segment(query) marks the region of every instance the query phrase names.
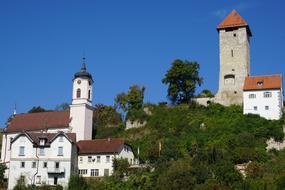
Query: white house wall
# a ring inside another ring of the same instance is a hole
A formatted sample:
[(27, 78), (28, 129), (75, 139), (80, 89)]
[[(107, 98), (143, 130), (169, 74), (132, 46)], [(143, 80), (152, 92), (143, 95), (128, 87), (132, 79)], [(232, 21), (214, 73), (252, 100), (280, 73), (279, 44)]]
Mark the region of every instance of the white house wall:
[[(244, 102), (243, 109), (244, 114), (257, 114), (267, 119), (276, 120), (280, 119), (282, 115), (283, 101), (283, 95), (281, 90), (257, 90), (253, 91), (244, 91), (243, 102)], [(271, 92), (273, 96), (265, 98), (264, 96), (264, 92)], [(255, 94), (256, 98), (249, 98), (250, 93), (251, 94)], [(265, 106), (269, 106), (269, 110), (265, 110)], [(257, 110), (253, 110), (255, 106), (257, 106)]]

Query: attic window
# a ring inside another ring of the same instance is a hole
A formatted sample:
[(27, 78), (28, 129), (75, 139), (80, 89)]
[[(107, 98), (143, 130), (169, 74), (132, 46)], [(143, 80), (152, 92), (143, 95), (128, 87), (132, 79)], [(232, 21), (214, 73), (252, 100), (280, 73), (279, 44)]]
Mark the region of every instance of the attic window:
[(40, 138), (40, 146), (44, 146), (46, 142), (46, 139), (42, 138)]
[(263, 81), (258, 81), (257, 84), (259, 87), (263, 86)]

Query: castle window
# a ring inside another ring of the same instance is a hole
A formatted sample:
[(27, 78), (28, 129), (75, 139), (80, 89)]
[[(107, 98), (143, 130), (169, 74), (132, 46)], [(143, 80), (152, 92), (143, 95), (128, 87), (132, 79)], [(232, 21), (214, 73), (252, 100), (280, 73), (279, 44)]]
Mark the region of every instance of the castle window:
[(231, 56), (234, 57), (234, 52), (232, 48), (231, 52)]
[(236, 33), (235, 34), (234, 32), (233, 37), (236, 37)]
[(235, 84), (235, 75), (229, 74), (230, 75), (225, 75), (224, 78), (224, 84), (226, 85)]
[(80, 98), (81, 96), (81, 90), (79, 89), (77, 89), (76, 98)]

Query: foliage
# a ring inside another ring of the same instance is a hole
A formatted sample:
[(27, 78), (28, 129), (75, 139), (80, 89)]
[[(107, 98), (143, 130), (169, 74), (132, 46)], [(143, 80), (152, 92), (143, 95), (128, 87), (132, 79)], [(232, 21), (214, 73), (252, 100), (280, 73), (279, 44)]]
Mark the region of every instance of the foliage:
[[(213, 103), (207, 107), (182, 104), (176, 106), (160, 105), (152, 105), (151, 110), (152, 114), (148, 117), (148, 121), (145, 127), (125, 131), (123, 130), (113, 131), (112, 136), (117, 137), (126, 138), (135, 151), (139, 146), (140, 152), (139, 157), (141, 162), (150, 167), (150, 170), (141, 171), (131, 170), (126, 167), (112, 177), (105, 178), (95, 182), (90, 182), (92, 187), (97, 187), (94, 189), (171, 189), (216, 190), (246, 189), (253, 190), (275, 190), (283, 186), (285, 169), (285, 151), (266, 151), (266, 140), (272, 137), (279, 141), (284, 138), (282, 127), (284, 120), (276, 121), (269, 121), (256, 115), (243, 115), (242, 107), (238, 106), (225, 107), (221, 105)], [(244, 179), (239, 172), (234, 168), (236, 164), (247, 163), (251, 161), (246, 171), (248, 176)], [(130, 174), (127, 179), (122, 177), (124, 173)], [(161, 152), (159, 147), (161, 143)], [(138, 156), (136, 151), (133, 152)]]
[(68, 186), (68, 190), (79, 190), (77, 189), (84, 190), (89, 190), (90, 188), (88, 184), (85, 179), (81, 176), (77, 175), (73, 175), (72, 177), (71, 175)]
[(209, 97), (210, 98), (214, 97), (214, 95), (210, 90), (206, 89), (205, 89), (201, 91), (198, 96), (200, 98), (204, 98)]
[(129, 163), (127, 159), (115, 159), (113, 160), (114, 176), (116, 176), (121, 178), (127, 175), (128, 173)]
[(120, 109), (126, 113), (126, 119), (134, 120), (135, 119), (143, 119), (141, 118), (146, 116), (146, 115), (143, 110), (144, 93), (145, 89), (144, 87), (141, 87), (137, 85), (134, 85), (130, 87), (128, 93), (121, 93), (116, 96), (115, 101), (115, 107), (118, 109)]
[(49, 111), (45, 109), (40, 106), (35, 106), (31, 108), (28, 112), (29, 113), (33, 113), (44, 112)]
[(121, 116), (112, 106), (108, 106), (101, 104), (96, 104), (94, 107), (93, 117), (94, 125), (97, 127), (115, 127), (121, 124), (122, 123)]
[(163, 83), (168, 85), (168, 91), (167, 95), (170, 100), (173, 104), (190, 103), (194, 95), (196, 87), (198, 84), (200, 86), (202, 84), (203, 80), (199, 75), (199, 71), (200, 67), (198, 63), (196, 62), (187, 61), (187, 60), (183, 61), (178, 59), (173, 62), (171, 67), (167, 72), (165, 76), (162, 80), (162, 84)]
[(69, 104), (65, 102), (57, 105), (56, 104), (55, 110), (60, 111), (66, 111), (70, 109)]

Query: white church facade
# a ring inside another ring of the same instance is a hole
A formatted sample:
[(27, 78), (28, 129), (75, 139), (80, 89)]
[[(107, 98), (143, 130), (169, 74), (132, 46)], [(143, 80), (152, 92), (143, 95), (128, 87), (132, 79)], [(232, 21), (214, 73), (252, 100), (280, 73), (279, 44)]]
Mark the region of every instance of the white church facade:
[[(8, 178), (8, 189), (11, 190), (16, 185), (18, 180), (23, 180), (26, 184), (35, 185), (61, 185), (66, 188), (71, 175), (78, 174), (78, 151), (81, 151), (78, 147), (79, 142), (88, 142), (94, 144), (99, 140), (92, 140), (93, 123), (92, 88), (93, 82), (92, 75), (86, 70), (85, 60), (83, 60), (83, 65), (80, 71), (75, 74), (73, 79), (72, 102), (68, 111), (52, 111), (35, 113), (15, 114), (12, 116), (3, 132), (1, 162), (6, 164), (7, 168), (5, 172), (5, 177)], [(89, 146), (87, 150), (107, 152), (109, 146)], [(133, 159), (133, 153), (131, 152), (128, 154), (123, 154), (122, 158)], [(105, 171), (109, 170), (110, 176), (113, 170), (113, 166), (109, 164), (108, 166), (104, 166)], [(112, 142), (117, 140), (113, 139)]]

